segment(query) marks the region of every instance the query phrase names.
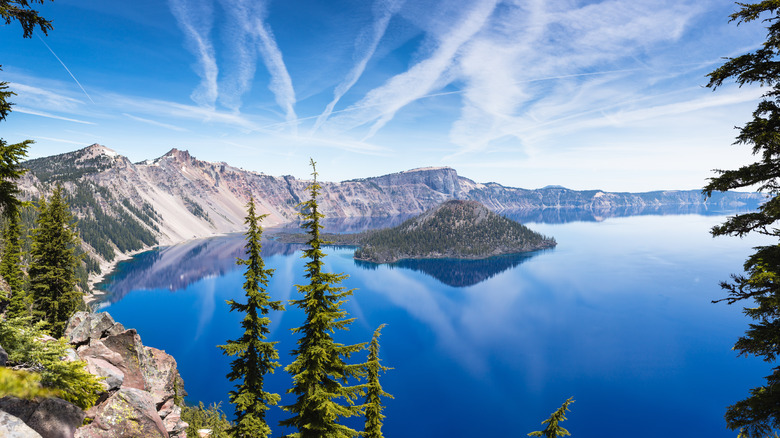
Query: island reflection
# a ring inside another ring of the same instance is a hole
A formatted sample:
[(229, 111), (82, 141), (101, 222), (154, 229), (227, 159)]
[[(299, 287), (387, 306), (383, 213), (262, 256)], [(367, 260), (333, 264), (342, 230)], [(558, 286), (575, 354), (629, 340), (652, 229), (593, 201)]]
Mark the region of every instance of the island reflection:
[[(540, 254), (554, 249), (549, 249), (523, 253), (505, 255), (476, 260), (464, 259), (404, 259), (386, 265), (392, 268), (401, 268), (421, 272), (434, 278), (445, 285), (459, 288), (473, 286), (497, 275), (504, 271), (514, 268)], [(374, 270), (379, 269), (380, 264), (355, 259), (355, 264), (363, 269)]]

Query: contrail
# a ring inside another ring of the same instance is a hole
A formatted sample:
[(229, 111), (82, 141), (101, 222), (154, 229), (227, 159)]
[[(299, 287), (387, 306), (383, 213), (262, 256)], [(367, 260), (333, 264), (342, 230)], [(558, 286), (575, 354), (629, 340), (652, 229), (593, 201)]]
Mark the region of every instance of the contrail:
[(65, 69), (80, 88), (92, 103), (95, 104), (95, 103), (83, 87), (64, 63), (36, 32), (36, 35), (38, 38), (44, 45), (60, 63)]

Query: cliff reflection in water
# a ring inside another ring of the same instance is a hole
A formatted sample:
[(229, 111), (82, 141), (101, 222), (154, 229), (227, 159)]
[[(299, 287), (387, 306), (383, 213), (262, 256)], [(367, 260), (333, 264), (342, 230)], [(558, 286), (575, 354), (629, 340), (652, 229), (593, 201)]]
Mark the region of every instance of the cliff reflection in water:
[[(454, 287), (469, 287), (493, 277), (506, 270), (514, 268), (541, 253), (553, 250), (549, 249), (517, 254), (512, 254), (476, 260), (460, 259), (405, 259), (387, 265), (392, 268), (402, 268), (421, 272), (434, 278), (446, 285)], [(355, 260), (355, 264), (361, 268), (371, 270), (378, 269), (379, 264), (359, 260)]]
[[(158, 248), (139, 254), (133, 258), (132, 263), (120, 262), (116, 271), (108, 276), (104, 282), (98, 285), (98, 289), (107, 292), (101, 302), (116, 303), (132, 290), (152, 290), (166, 289), (173, 292), (184, 289), (203, 278), (223, 275), (238, 268), (235, 259), (245, 257), (245, 238), (243, 234), (232, 234), (230, 235), (192, 241), (168, 247)], [(281, 243), (264, 239), (262, 253), (265, 258), (276, 255), (290, 255), (303, 246)], [(106, 284), (110, 285), (109, 290), (104, 289)]]
[(725, 207), (721, 205), (695, 204), (665, 205), (642, 205), (596, 208), (556, 208), (505, 210), (496, 212), (501, 215), (521, 223), (534, 223), (561, 224), (573, 222), (600, 222), (610, 218), (637, 216), (695, 215), (710, 216), (751, 212), (756, 210), (760, 204), (758, 201), (737, 206)]

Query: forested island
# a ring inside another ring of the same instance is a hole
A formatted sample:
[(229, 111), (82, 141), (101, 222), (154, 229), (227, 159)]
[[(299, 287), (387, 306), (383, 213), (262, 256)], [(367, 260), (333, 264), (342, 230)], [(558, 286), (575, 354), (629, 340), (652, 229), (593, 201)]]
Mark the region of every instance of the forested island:
[[(481, 259), (499, 255), (519, 253), (554, 247), (556, 243), (555, 239), (535, 232), (517, 222), (494, 213), (477, 201), (453, 200), (442, 203), (436, 207), (395, 227), (352, 234), (324, 234), (322, 238), (334, 245), (359, 246), (353, 258), (374, 263), (391, 263), (405, 259), (434, 259), (445, 258), (468, 259)], [(276, 237), (287, 242), (303, 243), (304, 235), (283, 234)]]

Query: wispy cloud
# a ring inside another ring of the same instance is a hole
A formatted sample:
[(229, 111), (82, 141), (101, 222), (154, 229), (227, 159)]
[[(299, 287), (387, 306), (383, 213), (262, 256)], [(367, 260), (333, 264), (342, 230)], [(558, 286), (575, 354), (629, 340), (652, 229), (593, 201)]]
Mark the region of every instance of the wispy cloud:
[(95, 103), (79, 81), (76, 78), (71, 71), (59, 57), (43, 39), (36, 32), (36, 35), (41, 42), (51, 53), (63, 67), (67, 72), (82, 91), (93, 104)]
[(14, 112), (17, 112), (32, 115), (48, 118), (89, 125), (95, 125), (97, 124), (92, 122), (66, 117), (60, 116), (42, 111), (39, 111), (19, 106), (14, 106)]
[(134, 112), (167, 120), (173, 119), (194, 121), (206, 123), (222, 124), (241, 129), (247, 132), (259, 131), (263, 130), (259, 124), (240, 114), (220, 111), (213, 108), (195, 105), (190, 105), (156, 99), (149, 99), (117, 94), (108, 94), (107, 98), (116, 109), (130, 110)]
[(160, 122), (158, 121), (148, 119), (139, 117), (126, 113), (122, 113), (124, 116), (133, 120), (172, 130), (176, 131), (183, 132), (187, 131), (187, 129), (177, 126)]
[[(79, 106), (84, 105), (84, 101), (71, 97), (66, 96), (57, 92), (38, 87), (30, 86), (22, 83), (11, 81), (10, 86), (17, 94), (18, 103), (30, 107), (36, 107), (52, 109), (59, 111), (75, 111)], [(34, 78), (25, 78), (26, 81), (34, 81)]]
[(219, 70), (217, 64), (215, 52), (210, 36), (213, 20), (213, 12), (212, 0), (169, 0), (169, 6), (179, 26), (184, 33), (191, 52), (196, 56), (198, 65), (196, 72), (201, 79), (199, 86), (195, 89), (191, 95), (192, 100), (198, 104), (204, 106), (214, 107), (218, 96), (217, 78)]
[(406, 72), (396, 75), (383, 85), (370, 91), (367, 95), (352, 107), (353, 110), (331, 119), (330, 125), (337, 130), (344, 131), (350, 130), (368, 123), (373, 123), (364, 139), (372, 137), (375, 133), (389, 122), (401, 108), (428, 94), (434, 89), (443, 87), (449, 80), (442, 80), (459, 49), (485, 25), (495, 9), (497, 0), (482, 0), (465, 12), (459, 22), (455, 23), (447, 33), (438, 37), (438, 45), (430, 56), (416, 64)]
[(82, 146), (86, 145), (87, 143), (80, 141), (76, 141), (57, 138), (48, 137), (35, 135), (24, 135), (24, 137), (31, 138), (38, 140), (43, 140), (60, 143), (71, 144), (75, 145)]
[(266, 20), (267, 6), (266, 1), (234, 0), (236, 1), (219, 0), (228, 21), (219, 27), (222, 39), (226, 42), (222, 57), (226, 59), (227, 67), (223, 66), (219, 79), (217, 77), (217, 64), (213, 48), (209, 42), (206, 61), (200, 63), (211, 65), (213, 74), (209, 76), (209, 89), (213, 91), (211, 104), (218, 100), (220, 104), (238, 114), (243, 103), (243, 97), (253, 86), (256, 74), (258, 55), (262, 58), (270, 77), (268, 88), (274, 96), (276, 103), (282, 108), (286, 120), (294, 132), (297, 126), (297, 116), (294, 109), (296, 99), (291, 77), (284, 62), (282, 53)]
[(282, 54), (275, 40), (271, 30), (264, 21), (258, 18), (255, 23), (255, 30), (260, 41), (259, 49), (265, 64), (271, 76), (271, 80), (268, 87), (275, 96), (276, 102), (285, 112), (285, 117), (287, 122), (292, 124), (293, 129), (297, 131), (296, 116), (294, 109), (294, 105), (296, 100), (291, 78), (284, 63)]
[[(576, 8), (537, 2), (533, 8), (507, 7), (505, 13), (495, 17), (488, 29), (469, 42), (458, 60), (459, 70), (465, 83), (460, 117), (450, 129), (450, 141), (459, 147), (461, 152), (482, 151), (495, 141), (513, 137), (518, 144), (523, 143), (525, 129), (517, 131), (518, 124), (534, 130), (535, 125), (548, 119), (542, 113), (551, 109), (560, 116), (572, 108), (588, 108), (577, 104), (576, 100), (588, 95), (587, 102), (579, 102), (592, 108), (604, 104), (597, 102), (612, 96), (620, 100), (641, 92), (653, 85), (653, 74), (649, 67), (636, 60), (635, 54), (654, 45), (679, 39), (692, 17), (702, 9), (691, 3), (666, 1), (663, 5), (614, 0)], [(563, 76), (589, 70), (633, 64), (647, 71), (640, 83), (629, 81), (637, 76), (615, 74), (607, 80), (601, 75), (564, 78), (548, 85), (530, 84), (529, 79), (536, 77)]]
[(317, 119), (312, 129), (312, 133), (316, 132), (332, 113), (336, 105), (345, 94), (354, 86), (365, 70), (367, 64), (374, 54), (380, 41), (384, 35), (391, 19), (402, 7), (404, 0), (377, 0), (374, 5), (373, 10), (374, 19), (370, 30), (363, 30), (356, 40), (355, 49), (358, 60), (342, 81), (337, 86), (334, 91), (334, 97)]

